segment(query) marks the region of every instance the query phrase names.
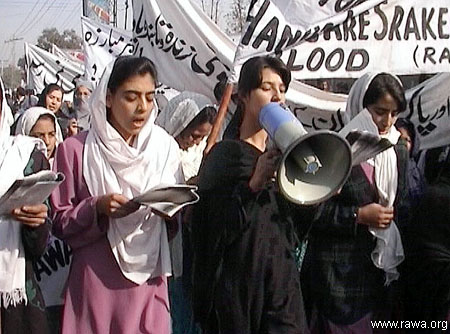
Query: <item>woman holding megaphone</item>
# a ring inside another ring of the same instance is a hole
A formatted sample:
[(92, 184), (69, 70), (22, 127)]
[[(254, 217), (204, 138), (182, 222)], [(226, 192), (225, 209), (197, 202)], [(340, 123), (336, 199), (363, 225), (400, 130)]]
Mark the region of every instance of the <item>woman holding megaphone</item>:
[(294, 254), (299, 241), (294, 223), (299, 221), (298, 213), (274, 188), (272, 180), (280, 155), (277, 150), (266, 150), (267, 133), (260, 125), (258, 118), (261, 108), (271, 102), (283, 103), (291, 78), (289, 70), (279, 59), (271, 57), (256, 57), (247, 61), (241, 68), (238, 90), (242, 111), (238, 140), (225, 140), (215, 145), (207, 156), (199, 173), (199, 191), (201, 199), (194, 211), (192, 230), (193, 248), (193, 295), (194, 315), (205, 333), (305, 333), (306, 328), (298, 270)]
[(382, 138), (387, 138), (394, 146), (353, 168), (349, 178), (339, 194), (323, 204), (320, 214), (316, 216), (310, 236), (302, 280), (302, 284), (308, 285), (309, 304), (313, 307), (311, 327), (312, 332), (329, 333), (373, 333), (372, 320), (390, 320), (392, 296), (399, 276), (397, 268), (404, 258), (404, 254), (400, 232), (402, 223), (397, 218), (407, 206), (406, 173), (408, 154), (405, 141), (400, 140), (400, 134), (394, 125), (398, 115), (406, 109), (404, 90), (398, 78), (385, 72), (378, 74), (366, 74), (354, 83), (348, 98), (346, 111), (351, 121), (340, 131), (344, 136), (353, 130), (367, 131)]

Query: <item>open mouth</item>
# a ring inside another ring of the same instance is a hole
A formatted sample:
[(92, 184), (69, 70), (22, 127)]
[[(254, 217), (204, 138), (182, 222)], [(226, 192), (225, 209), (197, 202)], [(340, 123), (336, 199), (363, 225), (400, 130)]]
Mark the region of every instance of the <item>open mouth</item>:
[(134, 119), (133, 122), (132, 122), (135, 127), (142, 127), (144, 125), (145, 121), (145, 119), (143, 118), (137, 118), (139, 119)]

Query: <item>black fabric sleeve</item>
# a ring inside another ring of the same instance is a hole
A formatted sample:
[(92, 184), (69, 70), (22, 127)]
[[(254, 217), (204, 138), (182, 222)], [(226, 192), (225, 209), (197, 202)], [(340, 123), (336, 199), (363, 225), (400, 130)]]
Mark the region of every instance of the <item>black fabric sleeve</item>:
[[(49, 218), (47, 218), (45, 223), (37, 227), (32, 227), (22, 224), (22, 240), (27, 257), (34, 260), (39, 258), (44, 252), (46, 248), (48, 239), (51, 229), (51, 222)], [(23, 174), (28, 175), (43, 170), (48, 170), (50, 166), (44, 154), (36, 149), (32, 153), (28, 164)], [(45, 203), (48, 207), (48, 212), (47, 216), (51, 217), (49, 201), (47, 199)]]

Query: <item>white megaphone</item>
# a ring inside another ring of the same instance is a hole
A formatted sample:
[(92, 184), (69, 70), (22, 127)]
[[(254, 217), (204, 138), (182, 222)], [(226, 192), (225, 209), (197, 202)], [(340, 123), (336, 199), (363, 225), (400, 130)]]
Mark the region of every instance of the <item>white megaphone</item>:
[(282, 158), (277, 174), (277, 179), (280, 190), (285, 197), (292, 202), (303, 205), (311, 205), (319, 203), (329, 198), (339, 191), (349, 176), (352, 166), (352, 152), (347, 140), (336, 133), (328, 130), (323, 130), (308, 134), (298, 119), (285, 107), (273, 101), (262, 108), (259, 115), (259, 122), (282, 153)]

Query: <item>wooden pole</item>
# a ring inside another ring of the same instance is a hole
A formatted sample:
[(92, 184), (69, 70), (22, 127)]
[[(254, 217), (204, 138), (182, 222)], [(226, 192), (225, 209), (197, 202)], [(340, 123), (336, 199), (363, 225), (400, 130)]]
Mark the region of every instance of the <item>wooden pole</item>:
[(203, 153), (204, 156), (208, 154), (211, 149), (216, 142), (223, 123), (223, 121), (227, 112), (233, 89), (233, 84), (227, 83), (223, 96), (222, 96), (218, 112), (210, 134), (208, 137), (206, 147)]

